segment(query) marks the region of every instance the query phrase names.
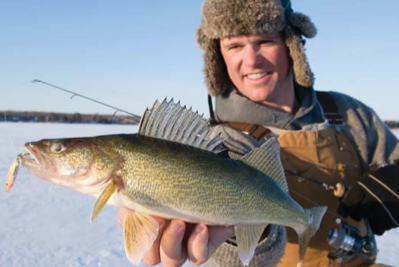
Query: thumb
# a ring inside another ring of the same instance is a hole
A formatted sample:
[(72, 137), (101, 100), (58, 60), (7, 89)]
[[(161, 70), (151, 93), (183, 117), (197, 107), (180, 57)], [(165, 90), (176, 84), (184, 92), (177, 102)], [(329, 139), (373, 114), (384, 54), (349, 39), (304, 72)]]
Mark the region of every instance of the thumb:
[(210, 257), (220, 245), (228, 239), (234, 236), (235, 232), (233, 226), (226, 227), (224, 226), (210, 226), (209, 229), (209, 233), (208, 252), (208, 256)]

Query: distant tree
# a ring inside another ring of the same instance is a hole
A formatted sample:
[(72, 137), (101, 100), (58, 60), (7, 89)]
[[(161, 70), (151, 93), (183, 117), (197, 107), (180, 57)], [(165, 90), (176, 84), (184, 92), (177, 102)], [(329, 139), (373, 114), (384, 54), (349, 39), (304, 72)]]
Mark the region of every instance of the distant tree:
[(388, 120), (390, 121), (385, 121), (386, 125), (390, 128), (399, 128), (399, 121)]
[(40, 122), (45, 122), (46, 120), (46, 116), (44, 115), (40, 115), (36, 117), (38, 119), (35, 121)]
[(82, 121), (82, 117), (80, 113), (75, 113), (72, 117), (72, 121), (70, 122), (78, 123)]

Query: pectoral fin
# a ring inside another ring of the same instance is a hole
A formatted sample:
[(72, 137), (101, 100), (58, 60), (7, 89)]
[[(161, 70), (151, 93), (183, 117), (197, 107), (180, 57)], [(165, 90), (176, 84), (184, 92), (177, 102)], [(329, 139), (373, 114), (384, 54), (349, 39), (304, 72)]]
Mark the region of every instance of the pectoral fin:
[(126, 210), (124, 218), (123, 227), (124, 237), (125, 251), (128, 258), (130, 262), (134, 265), (139, 265), (144, 255), (151, 247), (154, 241), (157, 237), (159, 229), (159, 225), (155, 219), (148, 215), (140, 213), (135, 212), (130, 210)]
[(248, 266), (250, 262), (254, 255), (256, 247), (264, 230), (268, 225), (241, 225), (239, 226), (235, 226), (235, 232), (237, 241), (239, 258), (245, 266)]
[(94, 222), (94, 221), (98, 216), (109, 199), (112, 195), (117, 189), (117, 187), (116, 183), (112, 180), (97, 199), (93, 206), (90, 218), (90, 223)]

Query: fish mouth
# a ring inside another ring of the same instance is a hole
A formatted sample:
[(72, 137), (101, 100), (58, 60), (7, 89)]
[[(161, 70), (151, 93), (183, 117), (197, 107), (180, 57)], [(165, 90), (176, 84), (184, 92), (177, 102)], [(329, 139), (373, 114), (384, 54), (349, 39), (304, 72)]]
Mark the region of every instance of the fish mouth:
[(54, 164), (48, 156), (35, 146), (31, 143), (26, 143), (24, 147), (25, 152), (20, 154), (20, 160), (22, 165), (26, 168), (33, 174), (40, 178), (49, 182), (61, 185), (62, 177), (56, 173), (56, 169)]
[(42, 169), (44, 166), (44, 159), (38, 155), (37, 151), (31, 143), (29, 143), (24, 146), (24, 152), (20, 154), (21, 162), (26, 168), (31, 169)]

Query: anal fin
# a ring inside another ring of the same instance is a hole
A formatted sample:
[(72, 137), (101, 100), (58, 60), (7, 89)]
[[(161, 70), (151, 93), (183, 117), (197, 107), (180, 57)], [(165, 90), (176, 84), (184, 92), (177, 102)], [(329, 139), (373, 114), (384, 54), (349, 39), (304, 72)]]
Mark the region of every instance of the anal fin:
[(261, 236), (264, 230), (267, 226), (267, 224), (262, 225), (241, 225), (235, 226), (235, 232), (237, 241), (239, 258), (245, 266), (248, 266), (250, 262), (253, 257), (257, 246)]
[(124, 240), (125, 250), (127, 256), (130, 262), (134, 265), (139, 265), (144, 255), (151, 247), (155, 239), (157, 238), (159, 229), (159, 225), (155, 219), (150, 216), (146, 214), (139, 213), (131, 210), (125, 210), (123, 225)]

